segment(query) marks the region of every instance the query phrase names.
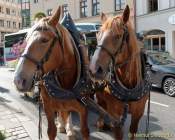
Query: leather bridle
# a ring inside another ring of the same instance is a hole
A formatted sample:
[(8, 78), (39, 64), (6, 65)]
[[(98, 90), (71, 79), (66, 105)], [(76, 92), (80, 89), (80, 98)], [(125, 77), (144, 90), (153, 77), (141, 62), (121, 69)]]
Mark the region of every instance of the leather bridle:
[(116, 65), (115, 61), (115, 57), (116, 58), (118, 54), (122, 52), (122, 47), (125, 42), (127, 42), (128, 44), (129, 38), (129, 34), (127, 26), (124, 26), (123, 31), (124, 29), (124, 32), (120, 38), (119, 41), (119, 46), (117, 50), (115, 51), (110, 50), (107, 46), (101, 45), (97, 45), (97, 48), (101, 48), (103, 50), (109, 55), (112, 60), (112, 61), (114, 64), (115, 65)]
[[(28, 53), (22, 55), (21, 57), (23, 57), (29, 60), (34, 64), (35, 64), (37, 68), (37, 72), (40, 71), (41, 71), (41, 75), (40, 75), (41, 77), (44, 73), (44, 69), (43, 67), (44, 63), (46, 63), (48, 61), (54, 47), (57, 40), (59, 40), (59, 41), (62, 46), (61, 35), (57, 32), (59, 31), (57, 31), (51, 27), (50, 27), (53, 32), (54, 30), (54, 34), (56, 34), (56, 35), (53, 39), (51, 44), (49, 48), (43, 57), (39, 61), (30, 56)], [(37, 31), (49, 30), (47, 29), (49, 28), (43, 29), (44, 28), (39, 28), (37, 29), (36, 29), (32, 32)]]

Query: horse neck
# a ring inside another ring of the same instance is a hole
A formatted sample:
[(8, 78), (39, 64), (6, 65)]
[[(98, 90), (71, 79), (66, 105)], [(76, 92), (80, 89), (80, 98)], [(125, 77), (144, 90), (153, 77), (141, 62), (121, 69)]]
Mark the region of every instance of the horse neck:
[[(58, 77), (60, 81), (62, 87), (66, 89), (69, 89), (73, 87), (76, 81), (77, 75), (77, 63), (75, 54), (74, 49), (75, 46), (73, 44), (69, 38), (69, 40), (64, 38), (64, 46), (63, 51), (64, 55), (63, 55), (64, 57), (63, 62), (61, 68), (64, 72), (60, 75), (58, 75)], [(68, 34), (67, 37), (69, 36)]]
[[(139, 83), (142, 79), (141, 72), (141, 62), (139, 52), (140, 51), (137, 45), (136, 40), (137, 39), (133, 38), (134, 43), (132, 42), (131, 44), (131, 39), (132, 41), (131, 37), (130, 40), (128, 44), (127, 50), (124, 51), (124, 53), (128, 52), (127, 58), (132, 59), (130, 60), (129, 60), (127, 64), (126, 64), (122, 67), (117, 70), (117, 73), (119, 78), (123, 84), (129, 88), (134, 88), (138, 82)], [(131, 34), (130, 36), (132, 36)]]

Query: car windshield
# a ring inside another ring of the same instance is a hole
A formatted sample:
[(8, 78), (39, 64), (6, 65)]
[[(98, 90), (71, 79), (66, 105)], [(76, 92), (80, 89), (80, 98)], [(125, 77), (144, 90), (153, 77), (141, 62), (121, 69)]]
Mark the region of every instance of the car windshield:
[(86, 31), (91, 31), (95, 30), (95, 29), (93, 25), (76, 25), (77, 28), (81, 29), (81, 31), (88, 32)]
[(96, 30), (99, 31), (101, 26), (102, 25), (96, 25)]
[(173, 58), (166, 54), (151, 54), (150, 57), (153, 63), (159, 65), (165, 65), (175, 63), (175, 60)]

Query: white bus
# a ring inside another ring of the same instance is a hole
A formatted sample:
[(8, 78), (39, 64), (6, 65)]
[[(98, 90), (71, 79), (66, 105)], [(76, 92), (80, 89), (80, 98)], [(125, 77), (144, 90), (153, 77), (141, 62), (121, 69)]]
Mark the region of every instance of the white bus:
[(4, 59), (5, 63), (7, 61), (15, 60), (20, 56), (21, 50), (22, 49), (24, 49), (25, 45), (23, 41), (26, 35), (29, 30), (30, 29), (24, 29), (22, 30), (21, 30), (15, 33), (7, 34), (5, 36), (4, 51)]

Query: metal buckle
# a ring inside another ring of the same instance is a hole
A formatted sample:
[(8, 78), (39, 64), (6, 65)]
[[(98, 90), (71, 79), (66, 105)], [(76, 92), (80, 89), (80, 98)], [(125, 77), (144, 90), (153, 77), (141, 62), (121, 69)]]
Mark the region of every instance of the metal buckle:
[(86, 97), (82, 97), (81, 100), (82, 104), (83, 103), (86, 107), (87, 105), (86, 99), (87, 101)]

